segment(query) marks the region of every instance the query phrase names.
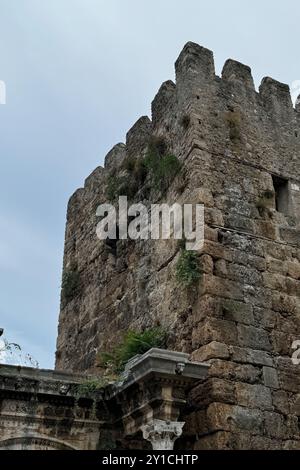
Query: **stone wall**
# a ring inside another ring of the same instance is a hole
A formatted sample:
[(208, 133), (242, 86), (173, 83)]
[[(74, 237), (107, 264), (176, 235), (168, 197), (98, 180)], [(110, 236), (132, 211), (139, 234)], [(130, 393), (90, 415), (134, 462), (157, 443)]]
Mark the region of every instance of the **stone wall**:
[(94, 409), (90, 400), (75, 401), (77, 388), (82, 380), (82, 376), (74, 374), (1, 365), (0, 370), (0, 450), (93, 450), (99, 447), (101, 436), (101, 427), (106, 417), (103, 412), (99, 414), (98, 409)]
[[(215, 75), (213, 53), (193, 43), (187, 43), (176, 62), (176, 85), (170, 81), (163, 83), (152, 104), (152, 120), (142, 116), (127, 134), (126, 143), (115, 146), (105, 158), (105, 168), (98, 167), (86, 180), (84, 187), (75, 192), (68, 205), (64, 262), (64, 273), (76, 272), (78, 284), (71, 299), (62, 299), (58, 335), (56, 368), (68, 370), (97, 370), (97, 355), (99, 351), (110, 350), (128, 328), (141, 330), (159, 324), (170, 331), (168, 347), (190, 353), (195, 360), (208, 361), (211, 365), (208, 380), (191, 391), (191, 406), (184, 432), (186, 448), (278, 448), (300, 448), (299, 418), (300, 414), (300, 366), (292, 365), (292, 342), (300, 338), (300, 237), (299, 226), (300, 204), (300, 108), (293, 109), (288, 86), (269, 78), (263, 79), (258, 93), (255, 89), (250, 68), (232, 60), (225, 62), (221, 78)], [(95, 233), (97, 221), (96, 207), (107, 200), (107, 188), (110, 178), (117, 175), (130, 181), (131, 175), (123, 166), (126, 159), (143, 159), (151, 136), (162, 136), (170, 153), (178, 157), (184, 166), (164, 195), (151, 186), (147, 178), (136, 190), (133, 199), (148, 204), (160, 201), (205, 204), (205, 246), (200, 255), (201, 277), (199, 283), (191, 288), (186, 288), (176, 282), (175, 273), (179, 252), (177, 241), (119, 241), (113, 246), (98, 240)]]

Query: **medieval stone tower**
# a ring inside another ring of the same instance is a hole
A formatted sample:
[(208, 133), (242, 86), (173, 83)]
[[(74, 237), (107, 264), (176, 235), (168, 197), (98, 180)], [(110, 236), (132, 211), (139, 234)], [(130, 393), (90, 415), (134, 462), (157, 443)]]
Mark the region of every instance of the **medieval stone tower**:
[[(190, 353), (193, 360), (209, 362), (209, 378), (190, 392), (190, 406), (184, 418), (186, 422), (183, 441), (187, 448), (203, 449), (216, 448), (300, 449), (300, 367), (292, 363), (292, 345), (300, 336), (300, 107), (293, 108), (288, 86), (269, 78), (264, 78), (257, 93), (254, 86), (250, 68), (232, 60), (226, 61), (221, 77), (216, 76), (212, 52), (194, 43), (187, 43), (176, 62), (176, 84), (169, 80), (162, 85), (152, 104), (152, 119), (141, 117), (127, 134), (126, 144), (117, 144), (105, 158), (105, 168), (99, 167), (85, 180), (84, 186), (75, 192), (68, 204), (63, 275), (69, 286), (62, 296), (57, 345), (56, 369), (78, 371), (97, 371), (97, 352), (110, 350), (128, 329), (140, 330), (159, 324), (169, 331), (168, 348)], [(175, 240), (101, 242), (96, 236), (96, 207), (107, 200), (109, 194), (128, 194), (131, 200), (145, 203), (156, 202), (203, 203), (205, 207), (205, 243), (198, 260), (201, 276), (192, 286), (181, 285), (175, 275), (181, 248)], [(182, 165), (164, 190), (153, 184), (152, 178), (141, 169), (150, 141), (164, 149), (160, 152), (176, 156)]]

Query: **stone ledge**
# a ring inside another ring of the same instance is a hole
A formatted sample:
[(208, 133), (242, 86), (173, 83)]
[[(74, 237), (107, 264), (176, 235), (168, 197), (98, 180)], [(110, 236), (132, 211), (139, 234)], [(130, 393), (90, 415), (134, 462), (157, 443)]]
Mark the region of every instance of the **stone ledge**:
[(16, 377), (27, 378), (38, 380), (55, 380), (68, 382), (73, 383), (79, 383), (83, 379), (83, 374), (74, 373), (70, 373), (62, 371), (57, 370), (45, 369), (41, 369), (19, 366), (12, 365), (0, 364), (0, 376)]
[(129, 361), (125, 369), (127, 380), (123, 385), (129, 386), (132, 382), (137, 381), (152, 373), (168, 376), (172, 374), (185, 381), (193, 381), (196, 379), (205, 379), (209, 365), (197, 362), (191, 362), (189, 354), (155, 348), (153, 348), (144, 354), (136, 357)]

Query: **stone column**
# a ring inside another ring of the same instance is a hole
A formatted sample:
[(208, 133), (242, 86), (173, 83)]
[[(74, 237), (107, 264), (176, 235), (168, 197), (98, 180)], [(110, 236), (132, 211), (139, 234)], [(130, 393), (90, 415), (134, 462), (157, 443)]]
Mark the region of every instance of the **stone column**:
[(150, 441), (152, 445), (153, 450), (173, 450), (175, 440), (180, 437), (182, 433), (182, 429), (185, 423), (183, 422), (167, 421), (155, 419), (153, 421), (141, 427), (143, 434), (144, 439)]

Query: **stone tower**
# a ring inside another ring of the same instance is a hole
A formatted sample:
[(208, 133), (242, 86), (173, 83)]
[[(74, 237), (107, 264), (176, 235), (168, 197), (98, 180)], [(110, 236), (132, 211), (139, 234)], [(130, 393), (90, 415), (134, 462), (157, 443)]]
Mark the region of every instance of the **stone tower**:
[[(300, 448), (300, 366), (294, 365), (291, 358), (293, 341), (300, 339), (300, 107), (293, 108), (288, 86), (269, 78), (264, 78), (257, 93), (254, 86), (250, 68), (231, 59), (225, 63), (221, 77), (216, 76), (212, 52), (194, 43), (187, 43), (176, 62), (176, 84), (169, 80), (162, 85), (152, 103), (152, 119), (141, 117), (126, 135), (126, 144), (118, 144), (106, 155), (104, 168), (98, 167), (85, 181), (84, 187), (73, 193), (68, 205), (63, 274), (69, 288), (62, 298), (58, 332), (56, 368), (79, 371), (96, 370), (98, 351), (110, 351), (128, 329), (140, 330), (159, 324), (169, 331), (169, 348), (190, 353), (193, 359), (210, 363), (209, 378), (190, 392), (191, 405), (184, 418), (186, 424), (181, 444), (183, 448), (208, 449), (239, 449)], [(108, 188), (113, 182), (124, 185), (133, 201), (154, 202), (204, 203), (205, 207), (205, 245), (199, 256), (200, 280), (188, 288), (179, 284), (175, 274), (180, 248), (176, 241), (118, 241), (111, 245), (96, 238), (96, 207), (107, 200)], [(128, 161), (135, 163), (143, 159), (152, 138), (162, 141), (168, 152), (180, 160), (182, 167), (164, 193), (152, 186), (147, 175), (132, 183), (136, 178)]]

